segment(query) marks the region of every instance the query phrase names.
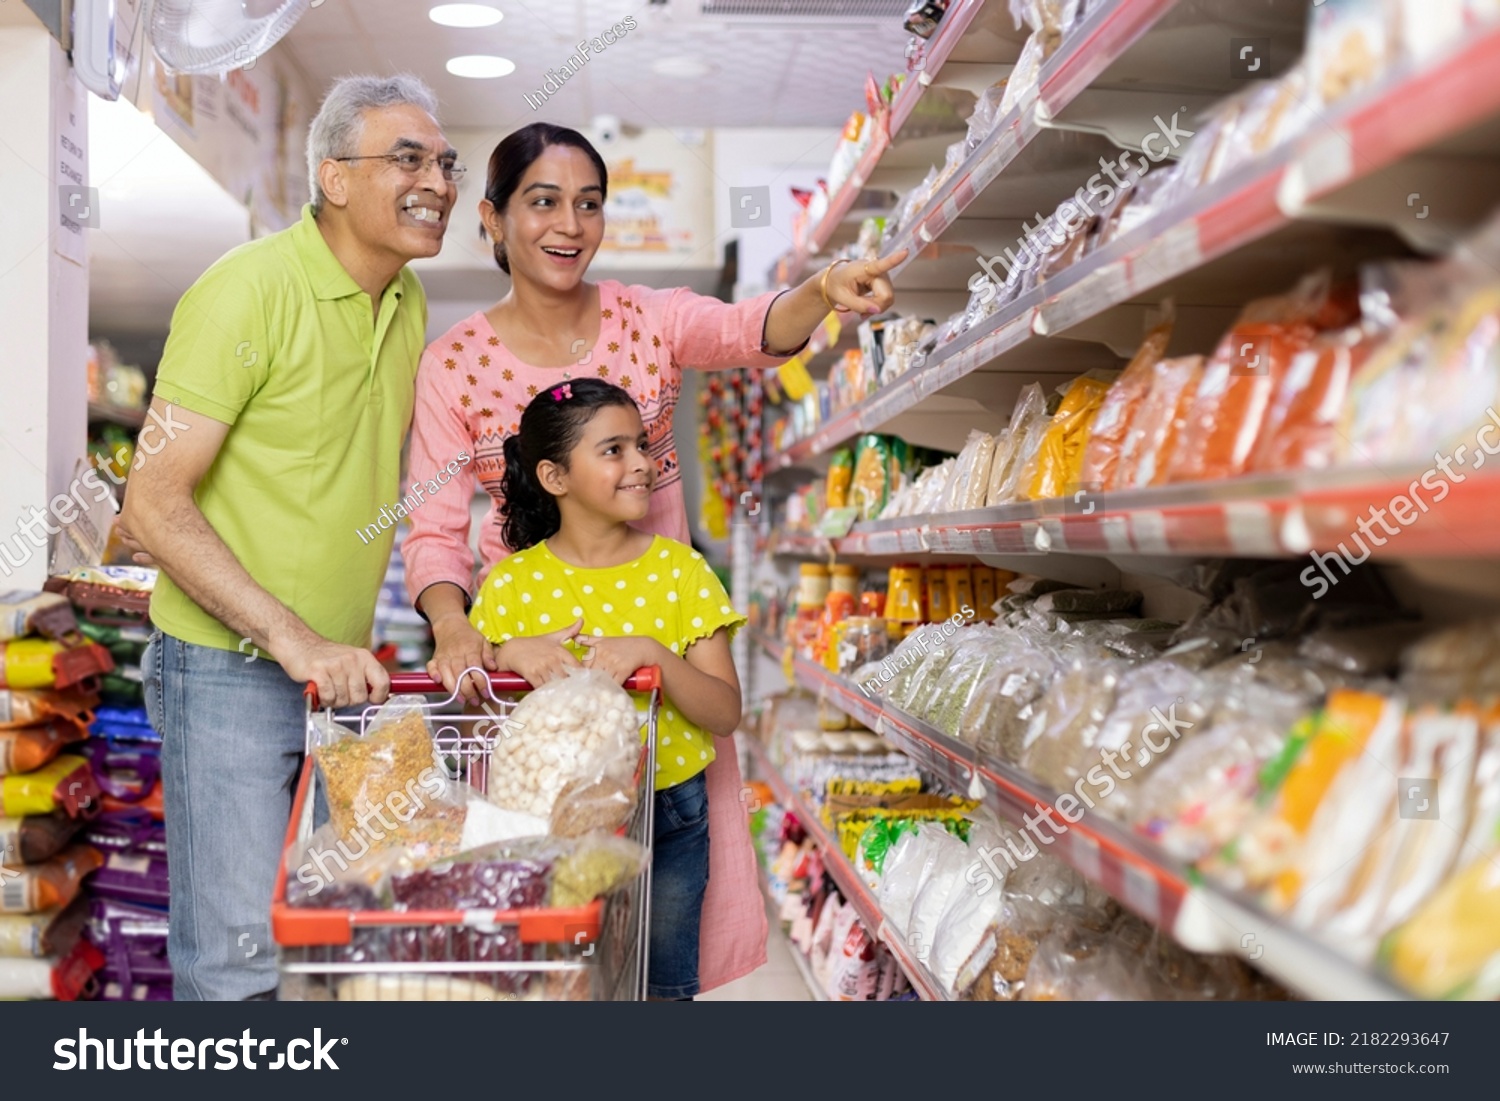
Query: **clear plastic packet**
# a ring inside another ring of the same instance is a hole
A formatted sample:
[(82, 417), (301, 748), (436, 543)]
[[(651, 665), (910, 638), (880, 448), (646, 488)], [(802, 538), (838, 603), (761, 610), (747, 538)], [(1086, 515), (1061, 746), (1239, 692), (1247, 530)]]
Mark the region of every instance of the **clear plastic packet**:
[(1336, 461), (1338, 449), (1337, 425), (1353, 381), (1374, 348), (1374, 340), (1367, 328), (1351, 327), (1317, 337), (1310, 346), (1294, 355), (1267, 411), (1265, 422), (1246, 469), (1269, 472), (1327, 468)]
[(1011, 449), (1006, 458), (1006, 468), (998, 488), (994, 485), (993, 469), (991, 482), (992, 492), (988, 505), (994, 506), (1022, 499), (1032, 476), (1034, 459), (1050, 421), (1046, 408), (1046, 396), (1038, 384), (1031, 384), (1023, 391), (1012, 416), (1009, 434)]
[(392, 908), (407, 910), (504, 910), (536, 908), (547, 905), (554, 866), (569, 849), (569, 843), (552, 838), (530, 838), (510, 841), (459, 854), (418, 867), (395, 870), (386, 880), (382, 891)]
[(995, 437), (976, 429), (971, 431), (965, 444), (959, 455), (949, 484), (944, 511), (955, 512), (984, 507), (992, 463), (996, 448)]
[(965, 842), (945, 830), (941, 837), (933, 836), (934, 852), (912, 902), (911, 914), (905, 925), (905, 940), (923, 960), (929, 959), (936, 943), (938, 925), (954, 892), (965, 892), (971, 889), (964, 877), (973, 859)]
[(984, 90), (977, 98), (974, 108), (969, 118), (965, 142), (966, 151), (970, 154), (992, 133), (1003, 117), (1000, 107), (1005, 97), (1006, 81), (1000, 81)]
[(1124, 443), (1131, 426), (1151, 388), (1154, 367), (1164, 356), (1175, 326), (1175, 307), (1169, 299), (1163, 306), (1163, 319), (1148, 333), (1127, 367), (1109, 388), (1091, 424), (1078, 475), (1078, 487), (1089, 492), (1101, 492), (1113, 483)]
[(327, 797), (331, 823), (342, 836), (362, 829), (361, 823), (392, 801), (401, 802), (412, 798), (424, 783), (436, 784), (446, 779), (424, 711), (421, 696), (394, 696), (378, 710), (363, 735), (332, 720), (326, 713), (313, 715), (313, 753)]
[[(953, 889), (947, 906), (938, 922), (927, 961), (930, 971), (952, 998), (973, 985), (985, 961), (976, 961), (976, 956), (987, 934), (1000, 920), (1003, 912), (1005, 863), (994, 855), (1017, 837), (1015, 830), (1006, 824), (978, 820), (971, 827), (968, 845), (968, 860), (960, 882)], [(987, 868), (996, 874), (986, 874)]]
[[(1100, 728), (1114, 705), (1116, 687), (1125, 668), (1122, 662), (1086, 663), (1078, 662), (1067, 670), (1048, 690), (1039, 731), (1026, 747), (1020, 761), (1022, 769), (1059, 792), (1073, 791), (1099, 761), (1095, 748)], [(1107, 781), (1109, 775), (1101, 769), (1093, 782)]]
[(1352, 320), (1353, 294), (1334, 290), (1327, 270), (1308, 275), (1290, 294), (1258, 300), (1247, 305), (1235, 325), (1227, 332), (1206, 367), (1187, 412), (1178, 443), (1165, 467), (1168, 482), (1217, 480), (1245, 472), (1264, 426), (1266, 413), (1295, 356), (1310, 347), (1322, 321), (1331, 316), (1343, 325)]
[(1326, 0), (1310, 9), (1306, 53), (1309, 68), (1310, 90), (1317, 104), (1327, 106), (1372, 83), (1400, 58), (1400, 37), (1399, 4), (1391, 0)]
[(647, 850), (631, 839), (607, 833), (597, 832), (576, 838), (557, 860), (552, 871), (550, 906), (565, 908), (581, 906), (612, 893), (636, 878), (642, 873), (650, 857)]
[(1021, 1001), (1092, 1001), (1147, 1000), (1152, 997), (1151, 983), (1141, 960), (1121, 937), (1115, 935), (1099, 912), (1080, 908), (1066, 911), (1045, 939), (1039, 944), (1028, 968)]
[(1137, 179), (1117, 197), (1105, 213), (1105, 218), (1096, 235), (1095, 249), (1105, 248), (1119, 238), (1127, 235), (1157, 216), (1175, 199), (1176, 182), (1183, 171), (1183, 165), (1175, 160), (1155, 166)]
[(1136, 818), (1135, 798), (1152, 770), (1159, 768), (1183, 743), (1207, 729), (1210, 695), (1208, 682), (1200, 675), (1166, 659), (1129, 669), (1119, 677), (1114, 705), (1097, 734), (1098, 759), (1093, 763), (1107, 765), (1114, 781), (1113, 790), (1099, 792), (1099, 812), (1125, 822)]
[(629, 694), (601, 670), (578, 669), (525, 695), (510, 714), (503, 737), (497, 739), (491, 757), (487, 797), (499, 807), (550, 820), (561, 792), (571, 783), (605, 778), (621, 782), (633, 775), (641, 745), (641, 719)]
[(1166, 470), (1204, 371), (1203, 356), (1186, 356), (1161, 360), (1153, 365), (1151, 386), (1124, 438), (1114, 481), (1106, 489), (1125, 490), (1160, 484), (1165, 480)]
[(346, 834), (330, 822), (316, 830), (304, 844), (290, 848), (284, 858), (286, 870), (286, 894), (288, 905), (298, 908), (365, 910), (382, 908), (381, 888), (388, 875), (394, 872), (417, 867), (427, 858), (439, 858), (454, 855), (458, 850), (457, 834), (447, 846), (415, 846), (410, 850), (398, 844), (375, 845), (365, 830), (358, 829)]
[(903, 834), (887, 857), (878, 893), (881, 907), (888, 924), (905, 938), (917, 895), (942, 845), (952, 836), (942, 826), (924, 821), (913, 831)]
[(1406, 923), (1385, 938), (1378, 953), (1382, 966), (1399, 982), (1421, 998), (1493, 999), (1500, 994), (1500, 850), (1491, 847), (1443, 884)]

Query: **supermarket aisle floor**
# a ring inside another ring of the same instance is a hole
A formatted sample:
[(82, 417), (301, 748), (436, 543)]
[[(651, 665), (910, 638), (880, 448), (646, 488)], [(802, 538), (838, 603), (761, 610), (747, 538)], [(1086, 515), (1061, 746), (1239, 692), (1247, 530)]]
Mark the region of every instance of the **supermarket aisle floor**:
[(791, 954), (794, 950), (781, 932), (779, 924), (773, 917), (770, 923), (767, 946), (768, 952), (767, 964), (748, 976), (699, 997), (699, 1001), (811, 1001), (811, 996)]

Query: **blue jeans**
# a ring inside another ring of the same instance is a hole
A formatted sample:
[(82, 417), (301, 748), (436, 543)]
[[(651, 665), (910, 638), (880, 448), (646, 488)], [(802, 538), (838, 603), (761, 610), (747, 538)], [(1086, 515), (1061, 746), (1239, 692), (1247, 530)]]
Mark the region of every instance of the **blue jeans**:
[(699, 993), (698, 962), (701, 917), (709, 870), (708, 798), (705, 774), (701, 773), (689, 780), (656, 793), (652, 869), (648, 993), (657, 999), (690, 999)]
[(275, 948), (269, 929), (270, 904), (305, 744), (305, 706), (299, 686), (274, 661), (246, 659), (248, 655), (189, 644), (157, 631), (142, 660), (147, 708), (152, 724), (162, 734), (162, 767), (170, 881), (169, 955), (174, 975), (174, 997), (179, 1000), (238, 1000), (271, 995), (276, 987)]

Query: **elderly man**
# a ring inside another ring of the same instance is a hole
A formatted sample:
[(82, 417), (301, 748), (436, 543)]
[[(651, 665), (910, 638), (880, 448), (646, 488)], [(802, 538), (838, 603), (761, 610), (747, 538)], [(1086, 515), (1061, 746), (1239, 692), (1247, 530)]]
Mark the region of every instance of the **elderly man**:
[(147, 702), (153, 724), (161, 733), (171, 887), (170, 954), (178, 1000), (271, 998), (276, 984), (268, 909), (305, 739), (302, 687), (311, 681), (334, 707), (384, 699), (390, 682), (368, 649), (377, 594), (393, 548), (390, 529), (368, 544), (354, 538), (398, 493), (400, 453), (413, 410), (414, 384), (425, 335), (427, 301), (407, 262), (439, 253), (462, 170), (437, 121), (434, 95), (414, 77), (355, 77), (333, 86), (311, 127), (307, 150), (312, 198), (297, 226), (229, 252), (188, 289), (175, 312), (152, 401), (185, 428), (131, 477), (122, 523), (162, 569), (151, 607), (157, 632), (144, 659)]

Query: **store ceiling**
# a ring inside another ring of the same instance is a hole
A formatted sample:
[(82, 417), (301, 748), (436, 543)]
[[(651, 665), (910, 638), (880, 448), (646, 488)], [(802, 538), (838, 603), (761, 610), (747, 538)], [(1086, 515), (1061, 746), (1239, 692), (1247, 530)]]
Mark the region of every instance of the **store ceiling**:
[[(429, 0), (329, 0), (305, 14), (284, 45), (319, 87), (346, 73), (409, 70), (428, 80), (441, 99), (446, 126), (503, 129), (537, 119), (581, 127), (601, 115), (614, 115), (630, 126), (673, 128), (840, 126), (862, 102), (866, 72), (883, 80), (900, 63), (908, 36), (901, 27), (901, 3), (887, 5), (896, 14), (883, 17), (719, 17), (701, 14), (708, 0), (670, 0), (665, 5), (638, 0), (486, 0), (505, 14), (501, 23), (476, 30), (438, 26), (428, 18)], [(560, 67), (584, 39), (597, 37), (630, 15), (638, 27), (596, 55), (536, 112), (525, 103), (524, 94), (542, 89), (548, 71)], [(445, 65), (452, 56), (497, 54), (517, 63), (513, 74), (490, 80), (450, 76)], [(652, 66), (678, 67), (692, 60), (712, 67), (705, 75), (687, 78), (658, 75)], [(758, 6), (837, 11), (846, 5), (789, 3)]]

